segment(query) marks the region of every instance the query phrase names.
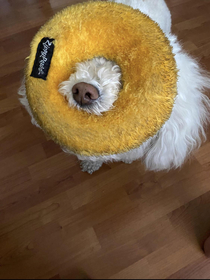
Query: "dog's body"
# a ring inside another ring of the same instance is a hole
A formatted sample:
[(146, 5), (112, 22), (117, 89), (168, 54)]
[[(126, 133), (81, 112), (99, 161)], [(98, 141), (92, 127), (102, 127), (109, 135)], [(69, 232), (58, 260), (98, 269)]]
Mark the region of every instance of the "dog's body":
[[(183, 51), (175, 36), (171, 34), (171, 14), (164, 0), (115, 0), (115, 2), (129, 5), (147, 15), (160, 26), (171, 44), (179, 72), (178, 87), (178, 93), (171, 116), (158, 133), (138, 148), (125, 153), (106, 156), (90, 157), (77, 155), (78, 159), (82, 161), (82, 170), (91, 173), (99, 169), (104, 162), (113, 161), (121, 161), (128, 163), (138, 159), (143, 159), (147, 169), (156, 171), (174, 168), (181, 166), (190, 153), (201, 144), (202, 139), (205, 138), (204, 125), (208, 122), (209, 114), (210, 101), (202, 92), (204, 88), (210, 88), (210, 79), (206, 73), (202, 71), (196, 61), (185, 53)], [(77, 64), (75, 73), (70, 77), (68, 81), (61, 83), (59, 91), (66, 97), (70, 106), (75, 106), (79, 109), (85, 110), (89, 113), (100, 114), (113, 108), (121, 86), (121, 75), (119, 66), (114, 63), (103, 58), (95, 58), (92, 60)], [(80, 107), (73, 98), (72, 89), (75, 84), (82, 82), (89, 83), (98, 89), (100, 98), (90, 106)], [(20, 92), (23, 97), (22, 102), (26, 107), (32, 118), (32, 122), (38, 126), (30, 110), (23, 85)], [(71, 153), (71, 151), (64, 151)]]

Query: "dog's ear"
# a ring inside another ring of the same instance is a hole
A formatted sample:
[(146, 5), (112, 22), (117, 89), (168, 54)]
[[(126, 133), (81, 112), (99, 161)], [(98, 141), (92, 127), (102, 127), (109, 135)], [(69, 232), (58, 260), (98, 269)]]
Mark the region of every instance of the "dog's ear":
[(161, 129), (158, 134), (151, 142), (144, 159), (146, 166), (149, 170), (153, 170), (157, 171), (166, 169), (177, 168), (181, 166), (195, 148), (198, 148), (206, 137), (204, 127), (210, 120), (210, 100), (201, 92), (206, 88), (210, 88), (210, 78), (207, 73), (201, 70), (197, 62), (186, 54), (180, 51), (176, 56), (177, 66), (179, 70), (178, 89), (178, 94), (176, 98), (173, 110), (170, 118)]
[(38, 126), (36, 127), (41, 128), (38, 124), (33, 115), (30, 107), (26, 93), (25, 78), (23, 78), (20, 88), (19, 87), (18, 93), (20, 96), (19, 100), (20, 100), (21, 103), (25, 108), (31, 117), (31, 121), (33, 125)]

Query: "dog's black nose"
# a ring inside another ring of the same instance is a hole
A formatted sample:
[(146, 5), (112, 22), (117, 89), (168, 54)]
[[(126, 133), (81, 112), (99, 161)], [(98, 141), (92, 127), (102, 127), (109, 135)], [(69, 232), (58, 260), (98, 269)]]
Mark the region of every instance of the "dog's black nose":
[(99, 98), (99, 93), (97, 89), (92, 85), (84, 82), (80, 82), (82, 83), (78, 83), (73, 86), (72, 91), (74, 100), (80, 105), (82, 106), (85, 105), (90, 105), (91, 103)]

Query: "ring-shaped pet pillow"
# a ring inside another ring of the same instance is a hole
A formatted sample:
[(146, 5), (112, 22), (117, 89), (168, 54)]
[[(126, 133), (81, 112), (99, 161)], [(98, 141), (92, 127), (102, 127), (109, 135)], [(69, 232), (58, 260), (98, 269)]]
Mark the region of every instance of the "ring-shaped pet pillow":
[[(38, 123), (47, 134), (60, 145), (77, 154), (87, 156), (108, 155), (125, 152), (138, 147), (144, 142), (156, 134), (170, 117), (177, 92), (177, 73), (175, 61), (169, 41), (156, 23), (139, 11), (125, 5), (108, 2), (97, 2), (79, 4), (69, 7), (58, 13), (41, 28), (34, 38), (31, 45), (31, 52), (26, 69), (26, 93), (33, 114)], [(60, 83), (68, 79), (73, 72), (76, 63), (101, 56), (116, 62), (120, 66), (122, 73), (122, 81), (123, 87), (113, 109), (99, 116), (69, 107), (67, 102), (58, 90)], [(50, 38), (47, 43), (50, 49), (53, 43), (54, 51), (51, 58), (48, 73), (44, 80), (32, 74), (36, 65), (36, 57), (43, 38)]]

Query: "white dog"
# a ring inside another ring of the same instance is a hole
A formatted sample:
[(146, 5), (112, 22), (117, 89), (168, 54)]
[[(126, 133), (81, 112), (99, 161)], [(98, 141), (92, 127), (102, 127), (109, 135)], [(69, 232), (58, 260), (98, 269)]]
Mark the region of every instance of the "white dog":
[[(81, 162), (82, 170), (91, 173), (99, 169), (104, 162), (113, 161), (122, 161), (126, 163), (130, 163), (138, 159), (143, 159), (147, 169), (157, 171), (180, 167), (192, 151), (200, 146), (202, 141), (205, 137), (204, 125), (208, 123), (209, 118), (210, 100), (202, 93), (205, 88), (210, 88), (210, 78), (207, 73), (201, 70), (197, 62), (183, 51), (175, 36), (171, 34), (171, 14), (164, 0), (115, 0), (112, 2), (123, 3), (139, 10), (150, 17), (153, 21), (157, 22), (169, 40), (172, 47), (179, 72), (178, 87), (178, 93), (171, 116), (158, 133), (138, 148), (125, 153), (107, 156), (89, 157), (76, 155)], [(75, 106), (80, 110), (84, 110), (91, 114), (100, 114), (113, 108), (115, 100), (117, 99), (121, 86), (121, 76), (120, 67), (107, 59), (100, 57), (77, 64), (75, 73), (70, 76), (68, 80), (60, 84), (59, 92), (68, 100), (69, 106)], [(38, 126), (31, 112), (26, 96), (24, 82), (19, 92), (24, 97), (20, 100), (26, 107), (32, 118), (32, 122)], [(70, 153), (70, 151), (64, 150)]]

